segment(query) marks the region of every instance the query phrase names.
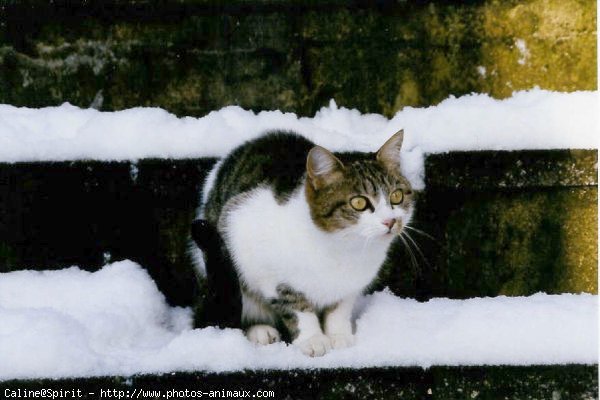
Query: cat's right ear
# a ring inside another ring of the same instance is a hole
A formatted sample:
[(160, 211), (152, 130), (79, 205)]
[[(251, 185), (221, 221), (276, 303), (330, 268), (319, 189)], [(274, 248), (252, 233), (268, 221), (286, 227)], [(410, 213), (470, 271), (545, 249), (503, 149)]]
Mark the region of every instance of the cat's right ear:
[(313, 188), (317, 190), (338, 180), (343, 176), (344, 167), (341, 161), (336, 157), (331, 152), (320, 146), (314, 146), (308, 154), (306, 166), (307, 176)]

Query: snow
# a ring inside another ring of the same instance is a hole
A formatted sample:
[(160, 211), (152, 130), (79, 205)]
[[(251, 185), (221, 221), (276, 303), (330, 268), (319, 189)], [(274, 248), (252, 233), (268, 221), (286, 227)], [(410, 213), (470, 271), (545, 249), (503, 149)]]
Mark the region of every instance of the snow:
[(525, 65), (530, 57), (530, 53), (525, 41), (522, 39), (518, 39), (514, 41), (517, 48), (520, 54), (520, 56), (517, 62), (521, 65)]
[(263, 347), (250, 344), (239, 330), (210, 328), (191, 330), (191, 311), (187, 309), (169, 307), (149, 276), (140, 266), (130, 261), (122, 261), (107, 265), (93, 274), (74, 267), (56, 271), (20, 271), (0, 274), (0, 379), (51, 377), (78, 377), (197, 370), (221, 372), (248, 369), (272, 369), (389, 366), (407, 366), (508, 364), (515, 365), (576, 363), (595, 364), (598, 357), (598, 333), (597, 296), (588, 294), (536, 295), (525, 297), (476, 298), (465, 300), (434, 299), (425, 303), (399, 298), (386, 291), (366, 296), (355, 309), (357, 344), (351, 348), (334, 351), (321, 358), (307, 358), (295, 347), (279, 343)]
[(241, 143), (272, 129), (287, 129), (296, 131), (323, 146), (335, 151), (374, 151), (399, 129), (404, 128), (405, 136), (402, 158), (404, 172), (418, 189), (423, 187), (423, 154), (462, 150), (495, 150), (581, 148), (597, 148), (598, 118), (598, 92), (585, 91), (566, 93), (533, 89), (514, 93), (509, 99), (497, 100), (485, 94), (472, 94), (457, 98), (451, 97), (434, 106), (423, 108), (406, 107), (390, 119), (378, 114), (367, 114), (337, 106), (333, 100), (310, 118), (277, 111), (254, 113), (235, 106), (226, 107), (200, 118), (179, 118), (159, 108), (136, 108), (115, 112), (102, 112), (92, 109), (82, 109), (68, 104), (40, 109), (20, 108), (9, 105), (0, 105), (0, 162), (96, 159), (101, 160), (135, 160), (148, 157), (173, 158), (220, 157)]

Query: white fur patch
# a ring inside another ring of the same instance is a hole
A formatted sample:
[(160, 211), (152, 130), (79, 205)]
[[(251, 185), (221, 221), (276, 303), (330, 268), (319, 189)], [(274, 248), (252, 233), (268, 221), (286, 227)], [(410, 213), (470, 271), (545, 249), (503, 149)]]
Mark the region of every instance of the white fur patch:
[(277, 203), (271, 190), (266, 187), (260, 187), (248, 193), (223, 215), (224, 238), (230, 249), (239, 272), (248, 286), (266, 298), (275, 297), (277, 285), (283, 283), (304, 294), (316, 306), (327, 306), (361, 292), (375, 277), (386, 256), (388, 247), (395, 236), (387, 233), (387, 229), (381, 222), (391, 215), (398, 218), (405, 212), (399, 208), (393, 209), (388, 205), (379, 210), (379, 203), (374, 213), (367, 211), (362, 215), (359, 222), (350, 228), (333, 233), (328, 233), (318, 229), (312, 220), (302, 187), (295, 192), (287, 203), (281, 205)]
[(355, 301), (358, 296), (350, 296), (344, 299), (331, 311), (327, 314), (324, 323), (324, 330), (327, 335), (331, 337), (338, 335), (341, 336), (352, 336), (352, 330), (351, 317)]
[(302, 352), (304, 354), (311, 357), (319, 357), (324, 355), (332, 349), (331, 339), (327, 336), (321, 333), (318, 333), (306, 339), (294, 341), (294, 345), (296, 345)]
[(321, 329), (319, 320), (316, 314), (312, 312), (306, 312), (296, 311), (295, 313), (297, 324), (297, 328), (299, 332), (298, 336), (294, 339), (294, 344), (302, 342), (316, 335), (322, 335), (323, 333)]
[(216, 180), (217, 175), (223, 163), (223, 159), (217, 161), (207, 176), (204, 182), (202, 190), (202, 197), (201, 202), (197, 210), (197, 214), (196, 219), (204, 219), (204, 211), (203, 206), (207, 203), (208, 197), (213, 187)]
[(262, 345), (266, 345), (280, 341), (281, 339), (279, 332), (274, 327), (267, 325), (254, 325), (249, 328), (246, 332), (246, 336), (250, 342)]

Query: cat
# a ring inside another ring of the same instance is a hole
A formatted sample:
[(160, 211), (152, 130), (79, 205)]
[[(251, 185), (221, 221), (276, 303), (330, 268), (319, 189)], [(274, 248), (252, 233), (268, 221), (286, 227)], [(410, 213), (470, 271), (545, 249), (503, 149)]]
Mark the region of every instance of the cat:
[[(204, 200), (193, 229), (193, 238), (204, 253), (204, 259), (198, 258), (198, 264), (205, 263), (213, 303), (225, 307), (230, 327), (238, 319), (251, 342), (264, 345), (282, 340), (289, 341), (308, 356), (321, 356), (331, 350), (354, 345), (351, 316), (355, 301), (375, 278), (386, 257), (389, 246), (411, 220), (415, 199), (410, 183), (400, 172), (400, 154), (404, 133), (400, 131), (387, 140), (377, 153), (333, 153), (292, 132), (274, 131), (243, 144), (217, 163), (209, 175), (204, 188)], [(212, 315), (207, 320), (215, 322), (220, 316)]]

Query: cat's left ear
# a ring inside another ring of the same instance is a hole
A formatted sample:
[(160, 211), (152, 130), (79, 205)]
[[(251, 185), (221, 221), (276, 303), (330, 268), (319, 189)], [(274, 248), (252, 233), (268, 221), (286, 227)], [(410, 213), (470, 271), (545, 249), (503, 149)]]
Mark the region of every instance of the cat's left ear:
[(400, 152), (403, 140), (404, 134), (404, 130), (402, 129), (385, 142), (383, 146), (377, 151), (376, 159), (387, 168), (392, 171), (400, 171)]

